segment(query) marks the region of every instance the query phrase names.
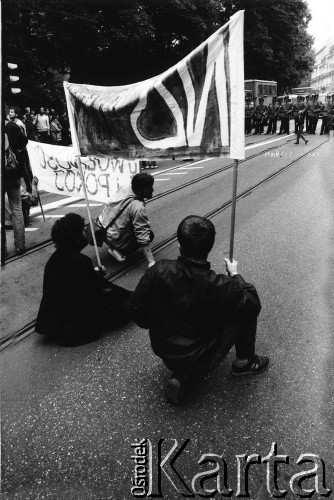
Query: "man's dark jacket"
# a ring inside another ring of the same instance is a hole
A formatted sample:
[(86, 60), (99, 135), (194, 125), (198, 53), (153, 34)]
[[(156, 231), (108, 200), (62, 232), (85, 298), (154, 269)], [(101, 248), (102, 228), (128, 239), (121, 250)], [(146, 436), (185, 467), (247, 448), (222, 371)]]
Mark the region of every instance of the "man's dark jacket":
[(26, 146), (28, 142), (27, 138), (18, 125), (13, 122), (9, 121), (5, 123), (5, 132), (7, 135), (10, 147), (15, 155), (17, 162), (17, 169), (7, 172), (5, 169), (4, 178), (4, 191), (7, 191), (9, 189), (18, 189), (20, 186), (20, 178), (23, 177), (26, 183), (27, 190), (31, 192), (30, 181), (26, 177), (25, 163), (22, 163), (21, 159), (22, 155), (27, 155), (26, 150)]
[(217, 338), (223, 334), (224, 326), (235, 319), (249, 316), (256, 317), (262, 308), (254, 285), (245, 282), (239, 274), (232, 277), (216, 273), (210, 269), (210, 263), (197, 263), (179, 256), (177, 261), (167, 260), (161, 260), (146, 271), (137, 286), (130, 300), (129, 309), (131, 319), (141, 327), (149, 329), (152, 348), (156, 355), (167, 361), (172, 360), (187, 365), (191, 365), (215, 348)]
[(28, 142), (28, 139), (17, 124), (11, 121), (5, 122), (5, 133), (7, 134), (10, 146), (15, 154), (25, 150), (26, 146)]

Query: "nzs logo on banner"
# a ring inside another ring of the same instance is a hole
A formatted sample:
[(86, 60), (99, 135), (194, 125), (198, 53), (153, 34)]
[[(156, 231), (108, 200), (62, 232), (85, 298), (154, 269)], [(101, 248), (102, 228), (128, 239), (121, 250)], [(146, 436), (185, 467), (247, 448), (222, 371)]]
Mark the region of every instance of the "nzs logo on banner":
[[(229, 93), (229, 79), (226, 79), (226, 72), (223, 67), (228, 70), (228, 54), (224, 52), (229, 38), (222, 33), (211, 40), (201, 49), (197, 51), (187, 62), (174, 68), (172, 72), (163, 75), (155, 82), (152, 89), (144, 91), (130, 116), (131, 124), (137, 138), (146, 148), (155, 149), (163, 149), (201, 146), (203, 142), (208, 144), (213, 138), (213, 130), (216, 136), (216, 147), (220, 129), (222, 130), (221, 145), (229, 146), (229, 112), (227, 104)], [(159, 122), (164, 125), (160, 132), (159, 128)]]
[(145, 81), (119, 87), (102, 87), (80, 84), (65, 83), (64, 86), (70, 108), (74, 114), (81, 154), (90, 155), (101, 154), (126, 158), (156, 158), (193, 155), (198, 157), (209, 156), (231, 155), (235, 158), (244, 158), (244, 123), (243, 96), (244, 90), (243, 67), (243, 12), (236, 14), (229, 22), (180, 62), (160, 75)]

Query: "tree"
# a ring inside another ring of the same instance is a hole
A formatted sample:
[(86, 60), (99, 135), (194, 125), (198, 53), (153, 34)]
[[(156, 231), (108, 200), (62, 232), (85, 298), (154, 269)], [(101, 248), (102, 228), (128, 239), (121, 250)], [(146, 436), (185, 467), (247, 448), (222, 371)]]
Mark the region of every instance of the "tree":
[(4, 15), (3, 30), (4, 52), (18, 60), (23, 72), (22, 79), (24, 85), (21, 98), (39, 103), (49, 102), (53, 103), (63, 99), (62, 79), (70, 77), (71, 81), (85, 83), (104, 85), (115, 85), (129, 83), (150, 77), (164, 70), (197, 45), (213, 31), (212, 26), (215, 22), (214, 15), (220, 0), (168, 0), (160, 2), (149, 0), (94, 0), (4, 0)]
[[(35, 105), (52, 105), (60, 102), (64, 103), (63, 80), (68, 78), (71, 71), (72, 60), (76, 57), (76, 62), (84, 67), (84, 57), (85, 49), (83, 41), (92, 39), (92, 46), (96, 45), (93, 35), (96, 31), (97, 24), (95, 20), (97, 16), (94, 9), (80, 10), (76, 5), (64, 0), (47, 0), (5, 0), (3, 11), (4, 15), (3, 24), (4, 58), (14, 58), (18, 60), (21, 70), (22, 90), (21, 101), (27, 103)], [(84, 49), (82, 53), (80, 50), (80, 39)]]
[(241, 9), (245, 9), (245, 31), (244, 35), (245, 75), (245, 79), (264, 79), (277, 81), (280, 92), (284, 89), (298, 86), (301, 80), (312, 71), (314, 60), (313, 52), (311, 51), (313, 40), (306, 30), (311, 17), (307, 4), (305, 0), (228, 0), (222, 2), (224, 6), (223, 21), (235, 12)]
[(245, 9), (245, 77), (277, 80), (280, 88), (297, 86), (302, 77), (311, 71), (313, 58), (310, 50), (312, 40), (305, 30), (310, 17), (305, 0), (3, 0), (3, 33), (4, 61), (9, 56), (19, 64), (22, 93), (19, 98), (24, 105), (59, 107), (64, 104), (63, 80), (100, 85), (121, 85), (143, 80), (159, 74), (179, 61), (228, 20), (231, 15), (240, 9)]

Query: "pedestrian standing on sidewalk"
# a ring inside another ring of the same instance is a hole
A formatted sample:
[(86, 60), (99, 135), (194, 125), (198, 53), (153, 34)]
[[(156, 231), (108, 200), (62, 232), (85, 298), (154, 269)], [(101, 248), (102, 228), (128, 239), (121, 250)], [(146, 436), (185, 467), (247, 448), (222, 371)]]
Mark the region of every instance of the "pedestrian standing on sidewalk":
[(51, 136), (53, 144), (57, 145), (61, 145), (62, 139), (62, 127), (60, 123), (58, 118), (59, 118), (58, 114), (54, 114), (51, 118), (50, 126)]
[(82, 249), (88, 244), (84, 232), (85, 220), (78, 214), (70, 213), (55, 222), (51, 232), (52, 239), (56, 246), (56, 250), (49, 259), (44, 269), (43, 294), (36, 322), (36, 332), (49, 337), (56, 341), (70, 345), (75, 345), (94, 340), (104, 331), (126, 320), (128, 316), (127, 305), (131, 292), (108, 281), (104, 278), (106, 272), (105, 268), (94, 268), (92, 261), (89, 257), (81, 253)]
[(36, 120), (36, 124), (38, 133), (38, 138), (40, 142), (45, 143), (49, 143), (50, 141), (50, 123), (48, 114), (45, 111), (44, 107), (40, 107), (40, 112), (41, 113), (37, 114)]
[(28, 140), (27, 136), (23, 132), (19, 125), (17, 125), (14, 121), (10, 120), (11, 121), (5, 121), (5, 132), (7, 135), (10, 146), (15, 155), (16, 159), (18, 163), (21, 176), (24, 180), (26, 187), (27, 191), (32, 192), (32, 182), (33, 176), (30, 164), (28, 153), (26, 147)]
[(212, 270), (207, 259), (215, 241), (215, 228), (211, 221), (202, 217), (192, 215), (187, 217), (180, 223), (177, 232), (180, 254), (177, 260), (161, 260), (146, 271), (136, 288), (130, 300), (129, 309), (131, 319), (142, 328), (149, 329), (151, 345), (154, 352), (173, 373), (167, 384), (166, 395), (173, 404), (180, 404), (186, 394), (189, 384), (193, 382), (195, 377), (202, 377), (217, 367), (235, 344), (236, 358), (232, 365), (231, 374), (237, 376), (258, 374), (267, 368), (269, 361), (268, 357), (260, 357), (255, 354), (255, 343), (258, 315), (262, 307), (255, 287), (244, 280), (238, 272), (237, 262), (224, 259), (228, 274), (217, 274)]
[(59, 120), (59, 122), (62, 128), (62, 133), (61, 131), (62, 138), (61, 145), (65, 146), (69, 146), (72, 142), (71, 137), (69, 120), (66, 111), (65, 111), (60, 115)]
[(27, 135), (26, 128), (25, 124), (23, 122), (20, 118), (21, 113), (20, 108), (16, 107), (13, 107), (9, 109), (8, 118), (9, 121), (13, 122), (20, 127), (21, 131), (26, 135)]
[[(22, 175), (20, 167), (10, 146), (6, 132), (5, 135), (5, 150), (3, 168), (3, 188), (2, 197), (7, 193), (14, 233), (14, 241), (16, 256), (25, 253), (25, 229), (22, 208), (22, 203), (20, 186), (21, 184), (20, 179)], [(5, 255), (8, 256), (7, 251), (6, 234), (5, 237)]]

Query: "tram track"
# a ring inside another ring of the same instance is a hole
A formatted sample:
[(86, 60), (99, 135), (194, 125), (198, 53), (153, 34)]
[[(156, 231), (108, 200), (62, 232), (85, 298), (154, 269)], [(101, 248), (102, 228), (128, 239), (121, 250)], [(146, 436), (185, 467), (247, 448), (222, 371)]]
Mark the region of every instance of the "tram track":
[[(197, 178), (170, 189), (153, 197), (152, 199), (147, 201), (146, 203), (151, 203), (158, 199), (162, 198), (176, 192), (202, 181), (229, 169), (233, 168), (233, 163), (231, 163), (213, 171), (203, 175)], [(50, 246), (54, 243), (51, 238), (43, 241), (32, 246), (23, 254), (11, 257), (6, 260), (5, 265), (15, 262), (49, 246)], [(243, 160), (239, 160), (239, 164), (244, 163), (264, 154), (274, 149), (277, 149), (277, 145), (268, 148), (257, 153), (251, 155)], [(170, 171), (181, 168), (183, 168), (179, 165), (172, 168), (168, 171)], [(257, 141), (256, 144), (262, 142), (264, 141)], [(61, 207), (65, 207), (68, 205), (65, 204)], [(69, 205), (73, 203), (73, 201), (68, 203)], [(293, 139), (291, 139), (286, 142), (289, 142)], [(187, 164), (182, 166), (187, 166)]]
[[(236, 200), (238, 201), (252, 193), (254, 191), (281, 174), (286, 170), (314, 151), (316, 150), (330, 140), (328, 138), (327, 140), (318, 145), (279, 169), (243, 191), (237, 195)], [(34, 332), (36, 319), (31, 321), (18, 330), (0, 339), (0, 353), (10, 346), (13, 345), (22, 340)], [(143, 260), (143, 256), (138, 256), (138, 258), (134, 259), (127, 265), (118, 270), (113, 272), (108, 275), (108, 280), (115, 280), (120, 278), (132, 270)], [(174, 243), (177, 239), (177, 235), (175, 233), (152, 248), (153, 254), (157, 254), (165, 248)], [(232, 206), (232, 200), (228, 200), (220, 206), (203, 216), (209, 219), (211, 219)], [(155, 198), (164, 194), (177, 191), (179, 189), (175, 188), (165, 193), (162, 193)], [(220, 172), (232, 167), (231, 164), (220, 169)], [(190, 184), (195, 183), (189, 180)], [(241, 161), (244, 162), (248, 160), (246, 159)], [(260, 153), (263, 154), (265, 150)], [(206, 176), (210, 176), (208, 173)], [(258, 156), (258, 154), (253, 156)]]

